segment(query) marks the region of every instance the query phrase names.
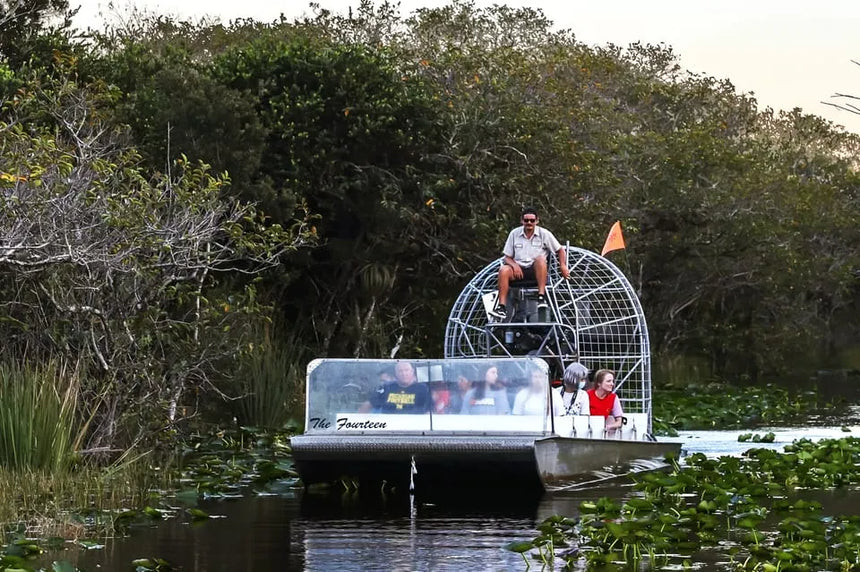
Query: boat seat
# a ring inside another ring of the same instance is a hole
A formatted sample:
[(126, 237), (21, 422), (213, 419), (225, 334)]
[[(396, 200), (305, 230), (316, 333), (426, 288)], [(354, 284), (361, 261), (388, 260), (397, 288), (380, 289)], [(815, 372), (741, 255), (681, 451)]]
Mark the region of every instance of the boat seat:
[[(509, 300), (508, 304), (511, 310), (511, 321), (518, 322), (526, 322), (543, 321), (538, 318), (537, 312), (538, 286), (536, 280), (518, 280), (509, 282)], [(552, 289), (552, 285), (549, 282), (546, 286), (548, 302), (553, 298), (549, 294)]]
[[(547, 317), (540, 319), (537, 310), (538, 286), (537, 281), (532, 279), (521, 279), (509, 281), (509, 291), (507, 303), (508, 311), (508, 318), (503, 322), (545, 322)], [(498, 295), (498, 290), (482, 294), (482, 301), (489, 322), (493, 322), (492, 311), (496, 306)], [(549, 293), (554, 288), (549, 279), (546, 288), (548, 302), (551, 303), (552, 297)], [(554, 310), (549, 315), (555, 315)]]

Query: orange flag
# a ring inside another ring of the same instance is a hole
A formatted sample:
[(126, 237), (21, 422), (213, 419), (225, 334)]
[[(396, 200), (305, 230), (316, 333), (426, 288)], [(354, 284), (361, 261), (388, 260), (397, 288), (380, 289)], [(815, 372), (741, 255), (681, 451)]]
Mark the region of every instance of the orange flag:
[(604, 256), (609, 252), (625, 248), (625, 244), (620, 223), (620, 221), (616, 221), (611, 228), (604, 245), (600, 256)]

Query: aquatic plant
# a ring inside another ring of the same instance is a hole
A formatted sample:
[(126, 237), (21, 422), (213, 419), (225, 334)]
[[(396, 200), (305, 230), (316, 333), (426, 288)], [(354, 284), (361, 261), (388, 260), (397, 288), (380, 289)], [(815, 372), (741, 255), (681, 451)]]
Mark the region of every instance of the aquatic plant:
[(135, 572), (170, 572), (175, 568), (167, 561), (161, 558), (154, 558), (150, 557), (148, 558), (141, 558), (133, 560), (131, 564), (134, 568)]
[(764, 435), (749, 433), (745, 433), (738, 436), (738, 442), (768, 443), (773, 443), (775, 439), (775, 435), (773, 432), (769, 432)]
[[(675, 465), (669, 473), (655, 472), (635, 477), (635, 495), (622, 502), (607, 498), (581, 504), (579, 518), (564, 520), (574, 524), (558, 530), (552, 543), (576, 546), (576, 552), (554, 553), (550, 558), (563, 560), (570, 567), (583, 564), (589, 567), (620, 563), (636, 568), (644, 565), (652, 567), (690, 565), (696, 553), (705, 549), (724, 553), (728, 560), (726, 567), (731, 569), (776, 571), (785, 570), (854, 569), (860, 566), (860, 517), (823, 514), (821, 503), (797, 499), (798, 491), (856, 486), (860, 481), (860, 439), (848, 438), (817, 441), (799, 440), (785, 447), (784, 452), (760, 448), (750, 449), (741, 457), (709, 458), (700, 453), (687, 457), (685, 466)], [(530, 549), (521, 541), (516, 547), (525, 552), (546, 544), (547, 533), (542, 523)], [(545, 562), (548, 558), (545, 551), (534, 555)]]
[(737, 387), (725, 384), (711, 384), (701, 387), (694, 387), (683, 390), (656, 389), (653, 404), (653, 427), (656, 435), (677, 435), (677, 430), (753, 428), (765, 424), (775, 424), (793, 421), (825, 408), (830, 409), (834, 404), (820, 402), (817, 391), (812, 390), (792, 393), (784, 388), (773, 385)]
[(23, 534), (30, 538), (60, 537), (74, 539), (90, 536), (112, 535), (116, 532), (113, 520), (115, 512), (126, 507), (141, 507), (150, 502), (154, 491), (169, 486), (170, 479), (158, 473), (143, 459), (107, 470), (102, 467), (83, 466), (61, 473), (42, 471), (0, 469), (0, 522), (6, 530)]
[(540, 534), (532, 540), (524, 541), (514, 541), (504, 546), (507, 550), (521, 554), (527, 567), (529, 562), (525, 555), (531, 552), (533, 558), (540, 561), (543, 565), (551, 567), (556, 555), (556, 548), (565, 548), (560, 554), (571, 555), (578, 550), (576, 546), (571, 546), (569, 542), (574, 528), (579, 521), (557, 515), (553, 515), (545, 519), (538, 527)]
[(181, 498), (188, 499), (201, 495), (205, 497), (235, 497), (247, 492), (274, 493), (287, 491), (298, 485), (298, 475), (294, 468), (289, 441), (290, 430), (275, 431), (249, 427), (243, 427), (234, 430), (217, 432), (211, 435), (196, 435), (189, 439), (182, 450), (182, 463), (177, 493)]
[(184, 514), (192, 521), (205, 520), (209, 516), (195, 506), (200, 497), (231, 497), (247, 493), (290, 494), (299, 481), (291, 460), (287, 431), (266, 431), (250, 428), (192, 436), (177, 454), (181, 457), (158, 465), (147, 454), (125, 459), (106, 467), (80, 463), (72, 469), (57, 473), (41, 470), (13, 470), (0, 467), (0, 522), (6, 532), (18, 533), (30, 538), (60, 537), (70, 539), (107, 536), (125, 532), (133, 525)]
[[(46, 570), (38, 564), (40, 556), (45, 553), (49, 543), (41, 543), (18, 535), (0, 549), (0, 572), (42, 572)], [(78, 572), (77, 568), (67, 561), (52, 561), (49, 570), (53, 572)]]
[[(64, 472), (0, 469), (0, 518), (8, 544), (27, 540), (30, 553), (25, 559), (15, 543), (10, 554), (0, 552), (0, 572), (8, 569), (41, 571), (46, 549), (54, 538), (60, 542), (53, 550), (64, 548), (64, 540), (74, 540), (76, 545), (88, 549), (104, 548), (104, 538), (126, 533), (137, 525), (150, 525), (157, 520), (182, 517), (196, 523), (208, 519), (209, 515), (195, 506), (202, 497), (227, 498), (249, 493), (290, 495), (299, 481), (290, 457), (289, 438), (290, 430), (270, 431), (252, 427), (192, 436), (177, 453), (178, 457), (157, 465), (149, 454), (126, 458), (107, 467), (79, 464)], [(170, 564), (156, 558), (150, 558), (134, 563), (133, 570), (170, 570)], [(70, 572), (75, 570), (60, 563), (50, 565), (49, 569)]]

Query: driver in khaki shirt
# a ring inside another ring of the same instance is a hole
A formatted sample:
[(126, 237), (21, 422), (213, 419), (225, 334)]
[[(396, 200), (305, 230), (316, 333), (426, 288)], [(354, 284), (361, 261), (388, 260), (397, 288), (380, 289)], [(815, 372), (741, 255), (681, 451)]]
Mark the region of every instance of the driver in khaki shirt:
[(514, 280), (530, 279), (537, 281), (538, 291), (538, 309), (547, 308), (545, 293), (547, 278), (547, 257), (549, 253), (557, 253), (561, 274), (566, 280), (569, 276), (566, 251), (548, 229), (538, 227), (539, 219), (536, 209), (526, 206), (521, 215), (522, 227), (516, 228), (510, 232), (503, 248), (504, 262), (500, 267), (498, 276), (499, 290), (498, 305), (491, 314), (500, 321), (507, 318), (506, 305), (510, 282)]

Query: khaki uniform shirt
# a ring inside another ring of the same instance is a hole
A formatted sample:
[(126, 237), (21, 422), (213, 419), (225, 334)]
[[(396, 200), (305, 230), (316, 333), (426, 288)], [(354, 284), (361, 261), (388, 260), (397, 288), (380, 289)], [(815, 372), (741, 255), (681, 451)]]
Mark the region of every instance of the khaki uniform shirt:
[(503, 249), (503, 254), (512, 258), (522, 267), (531, 267), (536, 257), (542, 255), (546, 256), (548, 262), (552, 253), (556, 253), (562, 246), (550, 231), (537, 225), (531, 238), (526, 238), (523, 227), (519, 227), (510, 232)]

